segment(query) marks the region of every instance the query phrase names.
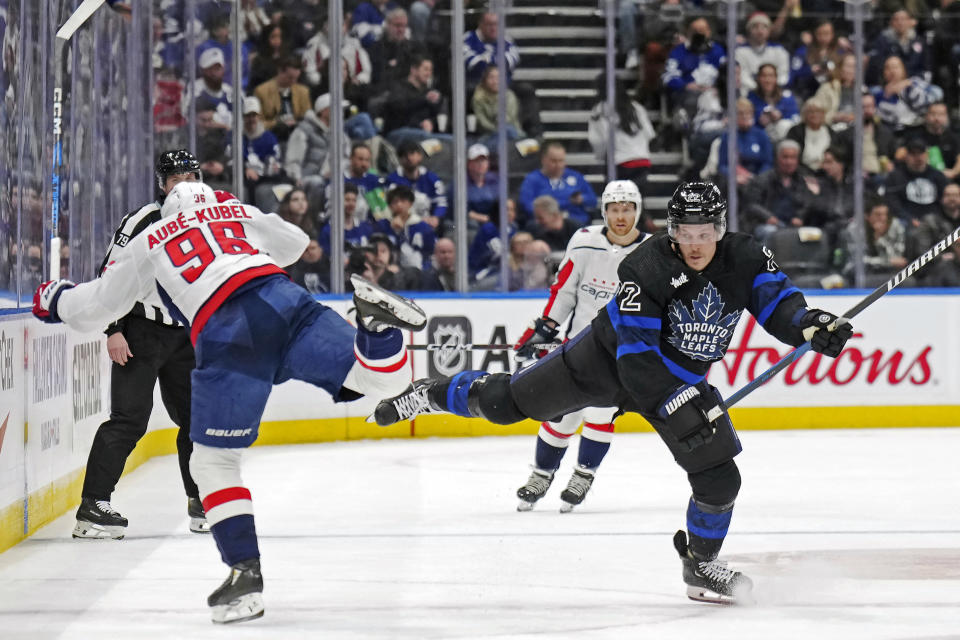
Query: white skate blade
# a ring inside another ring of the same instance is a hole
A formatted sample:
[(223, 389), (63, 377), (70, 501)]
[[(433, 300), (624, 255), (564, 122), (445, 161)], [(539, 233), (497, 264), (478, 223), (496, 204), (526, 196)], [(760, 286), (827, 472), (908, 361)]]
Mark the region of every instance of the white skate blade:
[(241, 596), (225, 605), (218, 605), (211, 607), (212, 622), (219, 624), (227, 624), (246, 621), (262, 617), (265, 609), (261, 592), (255, 592)]
[(748, 591), (744, 593), (731, 596), (730, 595), (718, 594), (706, 588), (688, 585), (687, 590), (688, 598), (694, 601), (725, 605), (746, 605), (755, 604), (752, 594)]
[(76, 539), (123, 539), (125, 534), (125, 527), (121, 526), (106, 526), (78, 520), (72, 533), (72, 537)]
[(361, 299), (372, 304), (386, 303), (394, 315), (401, 320), (412, 325), (424, 325), (426, 321), (426, 314), (414, 303), (374, 285), (362, 277), (353, 275), (350, 280), (354, 287), (354, 294)]
[(536, 502), (528, 502), (524, 500), (520, 500), (517, 506), (517, 512), (528, 512), (533, 510)]
[(575, 505), (561, 500), (561, 505), (559, 511), (561, 513), (570, 513), (574, 509)]
[(189, 527), (189, 531), (196, 533), (210, 533), (210, 526), (206, 518), (199, 518), (191, 517)]

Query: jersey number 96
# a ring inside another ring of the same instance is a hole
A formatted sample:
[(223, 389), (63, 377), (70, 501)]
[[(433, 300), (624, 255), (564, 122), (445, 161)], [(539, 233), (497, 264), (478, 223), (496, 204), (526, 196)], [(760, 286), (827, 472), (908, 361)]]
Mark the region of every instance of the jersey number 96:
[[(200, 228), (190, 228), (183, 233), (169, 240), (164, 248), (173, 265), (178, 268), (183, 267), (194, 261), (196, 261), (181, 272), (181, 276), (189, 283), (195, 282), (215, 259), (214, 249)], [(242, 223), (234, 221), (209, 223), (209, 228), (222, 254), (246, 254), (253, 255), (259, 253), (247, 241)]]

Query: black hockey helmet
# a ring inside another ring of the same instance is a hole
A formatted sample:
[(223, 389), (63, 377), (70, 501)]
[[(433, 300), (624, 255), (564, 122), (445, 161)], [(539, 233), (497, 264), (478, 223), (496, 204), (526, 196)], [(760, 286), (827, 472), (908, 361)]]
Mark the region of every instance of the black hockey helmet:
[(676, 232), (679, 224), (714, 224), (718, 241), (726, 231), (726, 217), (727, 205), (725, 199), (716, 185), (708, 182), (686, 182), (680, 184), (669, 201), (667, 208), (667, 226), (670, 237), (676, 240)]
[(160, 194), (164, 194), (165, 183), (168, 176), (181, 174), (192, 173), (196, 175), (198, 181), (202, 181), (202, 174), (200, 168), (200, 164), (196, 157), (186, 149), (178, 149), (174, 150), (169, 150), (161, 153), (156, 162), (155, 169), (155, 173)]

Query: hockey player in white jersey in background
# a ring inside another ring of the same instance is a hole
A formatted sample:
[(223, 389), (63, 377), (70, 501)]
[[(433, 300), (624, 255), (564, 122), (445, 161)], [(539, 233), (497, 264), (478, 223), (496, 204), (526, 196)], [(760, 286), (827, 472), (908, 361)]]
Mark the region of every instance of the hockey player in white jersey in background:
[(412, 377), (400, 329), (421, 329), (427, 318), (418, 305), (353, 276), (358, 325), (356, 330), (333, 310), (316, 302), (306, 290), (292, 283), (281, 267), (294, 263), (306, 249), (310, 238), (296, 226), (236, 200), (220, 204), (210, 186), (186, 181), (173, 188), (161, 209), (162, 218), (112, 253), (111, 260), (99, 279), (78, 285), (63, 279), (42, 283), (34, 296), (34, 315), (47, 322), (63, 322), (80, 331), (98, 331), (110, 321), (122, 315), (154, 288), (174, 316), (188, 326), (196, 352), (196, 369), (192, 372), (191, 466), (221, 558), (231, 569), (227, 580), (207, 598), (214, 622), (227, 623), (263, 616), (262, 579), (250, 491), (243, 484), (240, 473), (241, 453), (257, 439), (260, 420), (273, 385), (291, 379), (304, 380), (325, 390), (337, 401), (350, 401), (367, 394), (382, 397), (404, 390)]
[[(605, 224), (585, 227), (571, 237), (542, 315), (525, 332), (515, 346), (517, 360), (524, 361), (544, 355), (534, 345), (555, 340), (563, 323), (570, 318), (566, 335), (571, 338), (589, 325), (599, 310), (613, 298), (618, 284), (617, 270), (622, 259), (650, 236), (637, 228), (642, 209), (641, 195), (635, 183), (628, 179), (609, 182), (601, 195), (601, 210)], [(592, 484), (598, 467), (609, 449), (614, 430), (613, 420), (616, 407), (590, 407), (541, 424), (537, 439), (533, 470), (526, 484), (517, 491), (519, 511), (530, 511), (548, 489), (567, 449), (570, 437), (583, 425), (575, 470), (561, 496), (561, 512), (568, 512), (581, 503)]]

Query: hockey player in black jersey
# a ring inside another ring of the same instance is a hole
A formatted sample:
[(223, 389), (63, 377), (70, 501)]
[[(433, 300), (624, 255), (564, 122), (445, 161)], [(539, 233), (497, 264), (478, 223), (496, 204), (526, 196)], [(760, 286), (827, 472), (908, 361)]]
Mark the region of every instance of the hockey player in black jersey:
[(717, 558), (730, 523), (741, 480), (734, 458), (742, 447), (719, 394), (704, 378), (712, 363), (723, 358), (743, 309), (749, 311), (766, 330), (786, 344), (797, 346), (810, 339), (813, 350), (835, 358), (853, 333), (850, 324), (828, 312), (808, 308), (802, 294), (780, 270), (771, 252), (745, 233), (726, 233), (726, 203), (715, 184), (697, 182), (680, 184), (668, 206), (668, 230), (637, 247), (618, 267), (620, 285), (616, 296), (581, 333), (532, 366), (513, 374), (466, 371), (449, 378), (417, 380), (406, 393), (378, 404), (374, 419), (383, 426), (425, 412), (448, 412), (467, 417), (481, 417), (498, 424), (510, 424), (526, 419), (551, 420), (589, 406), (613, 406), (639, 413), (649, 421), (688, 476), (692, 491), (686, 510), (686, 531), (678, 531), (674, 538), (690, 599), (727, 603), (750, 599), (751, 580)]

